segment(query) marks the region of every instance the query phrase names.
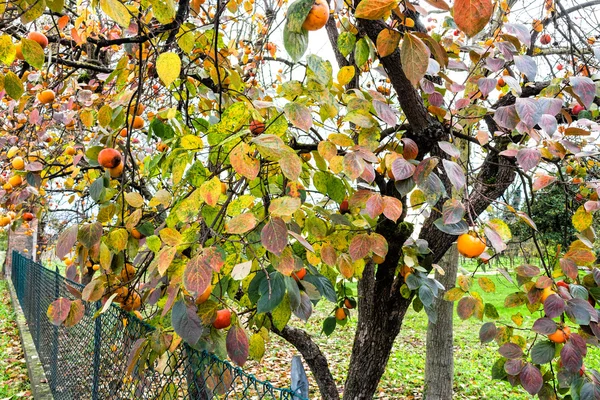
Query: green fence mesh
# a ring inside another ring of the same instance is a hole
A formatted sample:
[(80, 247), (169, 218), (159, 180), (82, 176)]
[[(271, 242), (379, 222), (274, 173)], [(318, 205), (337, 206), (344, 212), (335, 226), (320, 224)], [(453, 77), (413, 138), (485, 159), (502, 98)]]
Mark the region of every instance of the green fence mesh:
[(95, 314), (101, 307), (101, 302), (86, 303), (85, 314), (82, 320), (73, 327), (55, 326), (51, 324), (46, 314), (49, 305), (59, 297), (75, 299), (69, 288), (81, 290), (82, 286), (14, 251), (12, 257), (11, 278), (51, 389), (55, 399), (207, 399), (260, 399), (305, 400), (288, 389), (275, 388), (267, 381), (262, 381), (215, 355), (184, 345), (157, 362), (152, 368), (134, 369), (131, 375), (127, 373), (128, 358), (135, 342), (152, 331), (152, 327), (114, 304), (94, 319)]

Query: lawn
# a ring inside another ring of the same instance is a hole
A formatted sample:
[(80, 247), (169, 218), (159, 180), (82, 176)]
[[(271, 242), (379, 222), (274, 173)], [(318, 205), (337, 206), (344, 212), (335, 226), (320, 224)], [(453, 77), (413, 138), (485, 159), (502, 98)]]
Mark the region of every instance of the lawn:
[(30, 388), (27, 369), (16, 324), (14, 318), (14, 312), (11, 306), (10, 296), (8, 290), (7, 282), (2, 280), (0, 283), (0, 399), (4, 400), (8, 399), (31, 398)]
[[(531, 399), (522, 389), (513, 389), (507, 382), (491, 380), (491, 369), (498, 356), (496, 343), (481, 345), (478, 339), (478, 332), (482, 322), (473, 318), (463, 322), (455, 315), (454, 319), (455, 379), (454, 386), (456, 399)], [(379, 385), (379, 398), (392, 399), (421, 399), (424, 375), (427, 318), (424, 312), (417, 313), (411, 308), (404, 321), (402, 330), (396, 341), (385, 373)], [(353, 334), (356, 327), (356, 312), (352, 313), (349, 323), (342, 327), (338, 326), (332, 335), (328, 337), (321, 333), (323, 319), (328, 316), (332, 309), (331, 303), (321, 301), (307, 324), (292, 316), (292, 325), (303, 328), (311, 334), (330, 361), (330, 367), (340, 388), (342, 388), (352, 346)], [(246, 366), (260, 378), (271, 380), (277, 386), (284, 387), (289, 386), (289, 361), (294, 353), (284, 341), (272, 334), (271, 341), (267, 347), (265, 356), (261, 363), (251, 362)], [(496, 283), (496, 293), (488, 294), (481, 293), (485, 301), (498, 305), (499, 321), (514, 324), (511, 320), (511, 316), (519, 312), (523, 317), (525, 327), (535, 318), (524, 306), (510, 309), (501, 307), (504, 297), (516, 290), (499, 275), (493, 275), (489, 277)], [(600, 349), (590, 349), (586, 362), (590, 366), (600, 366)], [(319, 398), (316, 392), (316, 383), (309, 372), (309, 378), (313, 394), (310, 398)]]

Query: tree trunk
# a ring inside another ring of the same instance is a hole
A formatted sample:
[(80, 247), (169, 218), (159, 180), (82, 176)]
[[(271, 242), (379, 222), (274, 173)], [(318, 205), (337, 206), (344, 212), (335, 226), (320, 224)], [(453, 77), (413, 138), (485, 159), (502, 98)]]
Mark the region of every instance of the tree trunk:
[(441, 262), (446, 275), (435, 274), (435, 278), (443, 284), (446, 290), (440, 294), (438, 298), (434, 300), (434, 307), (437, 313), (437, 322), (428, 324), (426, 348), (425, 389), (425, 400), (451, 400), (453, 396), (453, 373), (454, 369), (453, 358), (453, 303), (443, 299), (443, 293), (455, 286), (458, 266), (458, 252), (455, 244), (447, 252)]

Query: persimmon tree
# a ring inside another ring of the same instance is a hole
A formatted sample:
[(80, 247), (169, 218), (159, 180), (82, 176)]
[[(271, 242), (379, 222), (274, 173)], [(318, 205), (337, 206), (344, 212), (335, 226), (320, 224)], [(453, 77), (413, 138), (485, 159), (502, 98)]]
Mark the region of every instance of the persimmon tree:
[[(33, 213), (44, 222), (57, 212), (74, 214), (60, 230), (54, 253), (68, 263), (67, 276), (86, 285), (79, 295), (84, 301), (116, 302), (158, 328), (161, 346), (138, 340), (133, 361), (148, 366), (182, 341), (229, 357), (242, 366), (249, 356), (261, 359), (267, 334), (281, 335), (305, 357), (324, 399), (341, 397), (325, 356), (307, 332), (288, 323), (292, 317), (307, 321), (318, 301), (328, 302), (332, 314), (323, 321), (323, 333), (329, 335), (350, 316), (358, 319), (343, 396), (349, 399), (372, 399), (409, 306), (436, 319), (433, 303), (442, 287), (429, 273), (460, 234), (478, 235), (489, 247), (480, 260), (501, 255), (512, 235), (505, 221), (486, 217), (490, 206), (513, 214), (527, 226), (539, 253), (540, 265), (523, 265), (503, 273), (516, 291), (505, 299), (504, 307), (516, 307), (514, 319), (499, 322), (496, 308), (484, 296), (495, 289), (490, 279), (462, 276), (444, 298), (457, 303), (459, 317), (482, 319), (481, 342), (497, 342), (499, 354), (491, 374), (542, 398), (599, 398), (600, 374), (594, 368), (583, 368), (588, 346), (597, 346), (600, 332), (595, 301), (600, 299), (600, 270), (595, 267), (593, 213), (599, 209), (597, 180), (583, 180), (570, 172), (576, 167), (591, 176), (597, 176), (596, 27), (580, 16), (597, 15), (596, 3), (547, 0), (518, 8), (514, 0), (397, 1), (365, 0), (332, 3), (329, 18), (324, 18), (322, 1), (180, 0), (66, 2), (59, 0), (7, 1), (0, 3), (1, 120), (3, 225), (28, 224), (23, 215)], [(578, 194), (590, 199), (568, 211), (578, 239), (549, 253), (538, 245), (537, 227), (529, 212), (540, 188), (557, 185), (568, 199)], [(54, 324), (73, 325), (80, 316), (81, 302), (58, 299), (47, 312)], [(520, 210), (502, 202), (502, 194), (516, 181), (522, 184), (525, 202)], [(329, 39), (332, 60), (310, 52), (309, 45)], [(519, 310), (537, 317), (531, 327), (518, 318)], [(349, 290), (348, 282), (357, 282), (358, 293)]]

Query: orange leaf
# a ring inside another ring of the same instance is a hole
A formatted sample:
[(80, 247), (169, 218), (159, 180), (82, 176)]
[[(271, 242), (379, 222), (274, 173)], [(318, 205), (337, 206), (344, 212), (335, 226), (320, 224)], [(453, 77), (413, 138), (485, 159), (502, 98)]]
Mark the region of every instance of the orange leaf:
[(401, 37), (400, 33), (394, 30), (388, 29), (383, 29), (379, 34), (377, 38), (377, 50), (381, 58), (389, 55), (393, 53), (398, 47), (399, 42)]
[(257, 177), (260, 170), (260, 161), (249, 155), (251, 152), (251, 147), (247, 144), (242, 142), (232, 150), (230, 157), (231, 165), (235, 171), (249, 180), (253, 180)]
[(456, 0), (454, 6), (454, 13), (453, 13), (456, 25), (470, 37), (474, 36), (484, 28), (492, 16), (493, 9), (492, 0)]

